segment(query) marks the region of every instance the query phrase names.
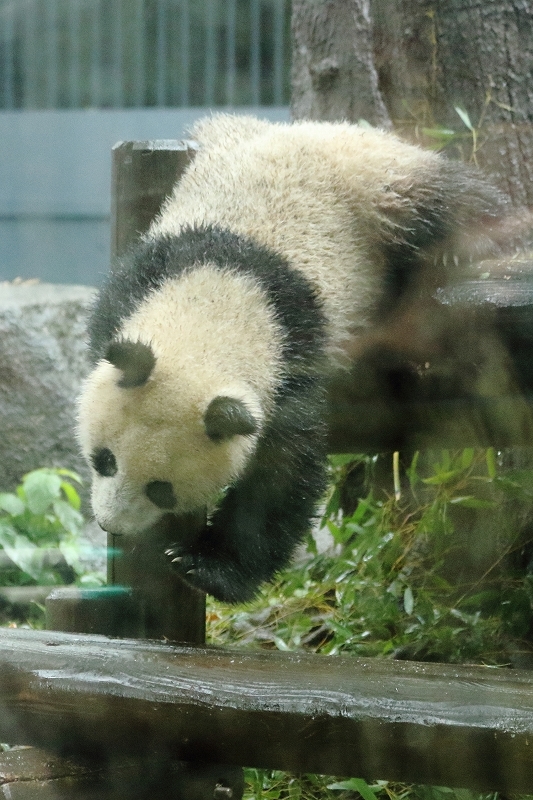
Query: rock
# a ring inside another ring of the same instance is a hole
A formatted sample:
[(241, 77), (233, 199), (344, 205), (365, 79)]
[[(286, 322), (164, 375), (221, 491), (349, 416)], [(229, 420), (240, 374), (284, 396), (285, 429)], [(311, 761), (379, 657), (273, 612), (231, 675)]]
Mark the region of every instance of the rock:
[(42, 284), (32, 281), (0, 284), (0, 491), (12, 490), (27, 471), (44, 466), (67, 467), (77, 472), (84, 478), (85, 488), (82, 493), (86, 501), (89, 486), (88, 471), (80, 454), (75, 435), (75, 401), (82, 380), (90, 369), (85, 338), (86, 320), (95, 289), (85, 286)]

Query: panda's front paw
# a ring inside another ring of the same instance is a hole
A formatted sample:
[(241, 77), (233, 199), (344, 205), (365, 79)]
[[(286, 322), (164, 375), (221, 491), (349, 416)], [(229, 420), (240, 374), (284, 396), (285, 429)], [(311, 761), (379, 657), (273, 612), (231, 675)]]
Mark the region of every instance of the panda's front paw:
[(200, 552), (192, 553), (179, 545), (173, 545), (164, 552), (170, 558), (172, 566), (186, 582), (194, 587), (210, 594), (219, 600), (232, 603), (245, 601), (251, 599), (257, 590), (260, 582), (256, 575), (250, 575), (248, 570), (244, 570), (238, 559), (229, 557), (227, 553)]
[(194, 555), (189, 552), (185, 552), (181, 546), (177, 545), (173, 545), (164, 552), (170, 558), (173, 568), (185, 579), (194, 584), (194, 577), (196, 570), (196, 559)]

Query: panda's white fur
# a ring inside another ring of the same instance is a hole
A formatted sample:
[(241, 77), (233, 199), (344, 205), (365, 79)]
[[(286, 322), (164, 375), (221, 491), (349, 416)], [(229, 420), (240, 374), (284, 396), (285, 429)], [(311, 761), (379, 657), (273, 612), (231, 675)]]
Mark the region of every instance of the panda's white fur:
[[(262, 420), (272, 405), (272, 393), (281, 372), (279, 352), (282, 334), (258, 287), (248, 278), (222, 272), (206, 265), (177, 281), (168, 282), (161, 290), (148, 296), (143, 304), (121, 327), (120, 337), (150, 344), (156, 357), (156, 366), (146, 385), (126, 392), (117, 385), (116, 368), (103, 359), (91, 375), (79, 402), (80, 438), (84, 453), (89, 454), (94, 450), (96, 431), (101, 442), (113, 442), (113, 451), (122, 467), (114, 480), (94, 474), (92, 488), (92, 504), (99, 523), (106, 530), (127, 534), (141, 531), (154, 523), (162, 512), (148, 499), (142, 490), (152, 477), (163, 476), (175, 486), (181, 487), (174, 510), (178, 513), (190, 512), (212, 502), (223, 487), (238, 477), (254, 448)], [(259, 423), (257, 433), (233, 438), (222, 446), (206, 438), (202, 420), (210, 401), (221, 394), (242, 400)]]
[(413, 147), (383, 131), (346, 124), (303, 122), (290, 125), (276, 125), (250, 117), (222, 115), (199, 122), (191, 133), (201, 147), (192, 167), (183, 177), (150, 230), (151, 236), (165, 233), (178, 234), (184, 225), (215, 224), (249, 237), (283, 255), (317, 287), (323, 301), (328, 328), (328, 348), (333, 355), (342, 358), (342, 345), (368, 325), (382, 292), (385, 257), (375, 246), (376, 241), (395, 236), (395, 229), (412, 213), (419, 196), (412, 191), (441, 161), (434, 153)]
[[(501, 201), (477, 175), (382, 131), (339, 123), (272, 124), (249, 117), (219, 115), (199, 122), (191, 132), (201, 148), (136, 251), (111, 276), (102, 291), (91, 321), (91, 345), (96, 364), (83, 389), (79, 404), (79, 436), (84, 454), (94, 467), (92, 504), (101, 527), (115, 533), (143, 533), (165, 513), (184, 513), (203, 507), (214, 510), (213, 520), (197, 543), (173, 549), (178, 567), (192, 582), (226, 600), (246, 599), (286, 561), (305, 530), (324, 485), (324, 387), (327, 373), (343, 367), (345, 350), (408, 292), (427, 291), (441, 279), (442, 252), (460, 253), (478, 219), (498, 217)], [(133, 354), (139, 342), (149, 365), (128, 377), (130, 351), (122, 352), (125, 342)], [(219, 506), (220, 495), (229, 486), (229, 490)]]

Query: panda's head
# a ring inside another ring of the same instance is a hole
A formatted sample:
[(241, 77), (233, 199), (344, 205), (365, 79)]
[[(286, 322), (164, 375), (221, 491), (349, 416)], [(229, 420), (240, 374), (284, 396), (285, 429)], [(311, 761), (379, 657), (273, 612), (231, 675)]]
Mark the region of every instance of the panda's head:
[(201, 508), (214, 506), (225, 488), (241, 475), (256, 445), (263, 418), (260, 402), (254, 391), (244, 382), (225, 385), (165, 369), (165, 359), (155, 355), (151, 346), (140, 341), (119, 340), (111, 342), (105, 355), (87, 379), (80, 397), (78, 434), (83, 452), (92, 469), (92, 504), (97, 521), (104, 530), (120, 534), (133, 534), (143, 532), (166, 513), (187, 513)]

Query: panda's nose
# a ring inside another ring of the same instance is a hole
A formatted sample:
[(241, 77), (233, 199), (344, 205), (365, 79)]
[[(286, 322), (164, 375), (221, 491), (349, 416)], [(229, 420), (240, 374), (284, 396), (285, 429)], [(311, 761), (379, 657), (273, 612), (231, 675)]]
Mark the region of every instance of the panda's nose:
[(176, 506), (177, 500), (174, 493), (172, 484), (167, 481), (162, 481), (156, 480), (148, 483), (145, 488), (145, 494), (152, 503), (162, 510), (171, 510)]

